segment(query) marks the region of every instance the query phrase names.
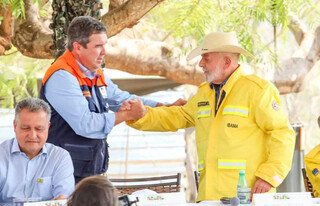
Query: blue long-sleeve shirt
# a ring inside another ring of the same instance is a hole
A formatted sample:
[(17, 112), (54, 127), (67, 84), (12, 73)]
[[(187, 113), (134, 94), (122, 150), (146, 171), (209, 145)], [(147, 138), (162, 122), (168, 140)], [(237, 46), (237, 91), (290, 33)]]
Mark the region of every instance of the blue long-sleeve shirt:
[(43, 148), (38, 155), (31, 159), (28, 158), (25, 153), (21, 152), (16, 137), (0, 144), (0, 205), (11, 205), (14, 198), (20, 198), (41, 197), (42, 200), (49, 200), (64, 194), (67, 197), (74, 191), (74, 178), (73, 174), (74, 170), (71, 158), (68, 152), (61, 148), (48, 143), (44, 144)]
[[(47, 99), (54, 108), (71, 127), (75, 132), (77, 134), (88, 138), (97, 139), (103, 139), (110, 133), (115, 124), (115, 113), (95, 113), (90, 111), (88, 107), (88, 103), (79, 87), (79, 84), (76, 78), (68, 72), (64, 70), (58, 70), (50, 77), (45, 85), (45, 95)], [(128, 92), (120, 90), (116, 84), (114, 84), (107, 76), (105, 71), (104, 75), (107, 86), (107, 94), (108, 98), (112, 104), (109, 104), (111, 111), (117, 112), (123, 102), (134, 98), (138, 98), (138, 96), (129, 94)], [(94, 74), (78, 63), (82, 72), (89, 78), (93, 80)], [(156, 106), (157, 102), (139, 97), (143, 102), (144, 104), (152, 107)], [(92, 94), (93, 98), (97, 97), (92, 89)]]

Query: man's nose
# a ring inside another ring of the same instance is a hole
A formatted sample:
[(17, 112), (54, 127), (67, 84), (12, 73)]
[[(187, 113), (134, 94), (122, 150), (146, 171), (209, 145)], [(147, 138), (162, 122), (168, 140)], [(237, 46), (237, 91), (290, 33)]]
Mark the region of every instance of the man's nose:
[(37, 137), (37, 133), (36, 130), (32, 129), (29, 131), (29, 138), (35, 139)]
[(204, 67), (204, 65), (205, 67), (204, 62), (202, 57), (199, 63), (199, 67)]
[(105, 44), (102, 48), (101, 53), (103, 55), (107, 54), (106, 53), (106, 46)]

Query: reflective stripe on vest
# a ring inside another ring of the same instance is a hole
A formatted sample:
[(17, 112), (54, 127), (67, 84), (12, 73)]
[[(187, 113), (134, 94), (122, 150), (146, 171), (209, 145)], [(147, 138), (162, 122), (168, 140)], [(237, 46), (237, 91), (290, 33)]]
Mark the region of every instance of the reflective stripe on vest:
[(199, 161), (198, 164), (198, 170), (199, 172), (204, 170), (204, 161), (202, 160), (203, 161)]
[(221, 169), (246, 169), (246, 160), (229, 159), (218, 159), (218, 168)]
[(238, 106), (234, 106), (228, 105), (230, 106), (225, 106), (223, 110), (223, 114), (230, 114), (246, 117), (248, 117), (249, 112), (249, 108), (245, 107)]
[(198, 109), (198, 117), (197, 115), (198, 118), (203, 117), (207, 117), (211, 116), (211, 108), (209, 107), (204, 107), (206, 108), (202, 108)]

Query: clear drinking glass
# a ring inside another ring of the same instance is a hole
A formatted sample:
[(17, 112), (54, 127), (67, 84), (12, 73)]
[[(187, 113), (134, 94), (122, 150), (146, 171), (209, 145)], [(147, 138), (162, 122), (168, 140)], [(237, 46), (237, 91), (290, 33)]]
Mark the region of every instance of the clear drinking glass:
[(13, 206), (22, 206), (25, 204), (23, 203), (32, 202), (38, 202), (42, 200), (42, 198), (40, 197), (32, 197), (28, 198), (14, 198), (13, 201)]

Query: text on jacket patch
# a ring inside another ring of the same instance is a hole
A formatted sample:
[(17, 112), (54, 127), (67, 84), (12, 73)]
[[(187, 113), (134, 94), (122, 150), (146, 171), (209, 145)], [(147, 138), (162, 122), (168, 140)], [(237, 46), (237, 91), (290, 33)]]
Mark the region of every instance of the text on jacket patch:
[(227, 127), (236, 128), (238, 128), (238, 124), (231, 123), (227, 123)]

